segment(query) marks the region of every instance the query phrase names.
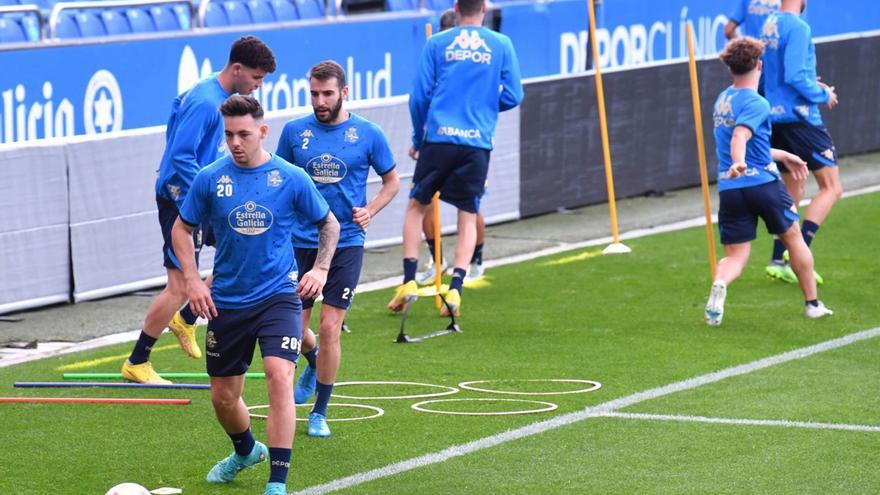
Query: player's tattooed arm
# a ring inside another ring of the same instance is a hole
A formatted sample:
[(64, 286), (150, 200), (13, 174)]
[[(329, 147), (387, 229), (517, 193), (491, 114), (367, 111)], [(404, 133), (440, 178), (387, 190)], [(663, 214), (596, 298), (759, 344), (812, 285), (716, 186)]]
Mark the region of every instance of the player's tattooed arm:
[(340, 227), (338, 222), (332, 212), (328, 212), (327, 216), (318, 224), (319, 230), (319, 237), (318, 248), (314, 267), (329, 270), (330, 264), (337, 245), (340, 233)]

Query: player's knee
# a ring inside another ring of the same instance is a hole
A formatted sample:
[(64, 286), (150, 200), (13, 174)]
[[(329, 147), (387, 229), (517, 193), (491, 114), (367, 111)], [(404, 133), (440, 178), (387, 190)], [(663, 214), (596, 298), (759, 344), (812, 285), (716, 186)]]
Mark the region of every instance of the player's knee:
[(265, 372), (266, 372), (265, 377), (269, 390), (277, 387), (288, 387), (292, 386), (293, 374), (293, 367), (266, 367)]
[(230, 390), (226, 390), (218, 387), (213, 387), (211, 391), (211, 399), (215, 410), (222, 411), (230, 410), (237, 406), (240, 399), (239, 396)]

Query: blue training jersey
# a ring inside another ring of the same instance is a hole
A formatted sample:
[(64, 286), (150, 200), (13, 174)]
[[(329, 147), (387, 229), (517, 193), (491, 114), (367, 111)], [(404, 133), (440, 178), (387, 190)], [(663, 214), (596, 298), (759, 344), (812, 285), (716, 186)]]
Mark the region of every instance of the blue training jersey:
[(181, 207), (194, 178), (200, 169), (215, 161), (226, 152), (223, 120), (218, 108), (231, 95), (221, 86), (216, 73), (198, 82), (194, 87), (175, 98), (166, 129), (166, 145), (160, 166), (155, 188), (157, 196), (177, 203), (178, 209)]
[(499, 112), (516, 107), (523, 99), (519, 65), (512, 43), (508, 37), (484, 27), (465, 26), (453, 28), (435, 35), (428, 40), (423, 50), (417, 71), (415, 85), (409, 101), (413, 132), (413, 147), (419, 150), (423, 142), (456, 144), (491, 150)]
[(329, 210), (326, 202), (303, 171), (273, 154), (269, 162), (252, 169), (240, 167), (228, 156), (221, 158), (198, 173), (180, 211), (180, 219), (193, 227), (208, 219), (212, 224), (217, 242), (213, 273), (212, 297), (217, 308), (236, 309), (250, 307), (278, 293), (294, 293), (298, 273), (291, 243), (291, 234), (299, 223), (314, 224), (324, 219)]
[(766, 47), (763, 73), (765, 94), (771, 105), (771, 116), (773, 123), (783, 123), (805, 121), (815, 125), (822, 125), (822, 120), (818, 105), (828, 103), (830, 96), (829, 91), (819, 85), (817, 81), (815, 47), (812, 41), (810, 27), (801, 17), (791, 13), (780, 13), (769, 16), (763, 28), (762, 40)]
[[(395, 160), (386, 136), (378, 125), (352, 113), (349, 119), (337, 125), (322, 124), (313, 114), (288, 122), (283, 129), (279, 142), (277, 155), (305, 170), (329, 205), (340, 224), (341, 229), (338, 247), (364, 246), (365, 232), (353, 221), (353, 208), (366, 206), (367, 179), (371, 166), (379, 176), (390, 172), (395, 166)], [(316, 248), (318, 244), (318, 230), (313, 223), (299, 221), (293, 237), (294, 246), (300, 248)]]
[(779, 12), (781, 4), (781, 0), (737, 0), (737, 3), (729, 18), (738, 24), (742, 35), (760, 39), (762, 34), (763, 25), (769, 15)]
[[(729, 87), (721, 93), (715, 103), (713, 112), (714, 132), (718, 162), (718, 191), (751, 187), (779, 180), (779, 174), (776, 164), (772, 160), (770, 140), (771, 133), (770, 108), (768, 101), (754, 90), (750, 89)], [(731, 153), (731, 140), (736, 126), (744, 126), (752, 130), (752, 136), (746, 145), (745, 162), (748, 168), (740, 177), (733, 179), (727, 177), (728, 171), (732, 164)]]

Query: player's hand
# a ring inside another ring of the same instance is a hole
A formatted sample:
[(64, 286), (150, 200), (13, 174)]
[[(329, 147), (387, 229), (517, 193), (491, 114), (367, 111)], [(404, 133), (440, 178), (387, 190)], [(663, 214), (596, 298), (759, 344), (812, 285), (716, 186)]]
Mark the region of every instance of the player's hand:
[(362, 230), (366, 230), (372, 219), (372, 215), (370, 211), (366, 208), (353, 207), (353, 220)]
[(826, 83), (818, 82), (819, 85), (827, 90), (829, 94), (829, 99), (827, 103), (827, 109), (833, 109), (838, 103), (838, 97), (835, 91), (835, 86), (828, 86)]
[(806, 162), (796, 155), (788, 152), (782, 162), (783, 166), (788, 169), (794, 179), (798, 181), (805, 181), (809, 174)]
[(737, 178), (743, 175), (747, 168), (747, 165), (743, 162), (739, 162), (731, 165), (731, 166), (728, 170), (728, 178), (733, 179)]
[(206, 283), (199, 279), (187, 280), (187, 292), (190, 307), (194, 314), (210, 320), (218, 315), (218, 313), (212, 299), (210, 290)]
[(408, 153), (411, 159), (414, 160), (418, 160), (419, 152), (418, 150), (411, 146)]
[(314, 300), (321, 294), (327, 279), (328, 271), (322, 268), (313, 268), (302, 277), (297, 288), (297, 293), (301, 299), (307, 299)]

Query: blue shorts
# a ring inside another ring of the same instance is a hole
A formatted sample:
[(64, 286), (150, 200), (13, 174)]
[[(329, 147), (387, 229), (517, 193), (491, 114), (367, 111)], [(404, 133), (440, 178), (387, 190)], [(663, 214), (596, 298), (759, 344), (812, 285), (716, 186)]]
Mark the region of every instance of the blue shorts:
[(718, 216), (722, 245), (750, 242), (756, 238), (758, 216), (762, 218), (769, 233), (775, 235), (785, 233), (798, 218), (798, 214), (793, 208), (793, 200), (780, 180), (752, 187), (725, 190), (720, 192), (720, 204)]
[[(806, 122), (792, 122), (794, 123), (772, 124), (771, 144), (772, 148), (780, 149), (795, 154), (805, 161), (810, 171), (814, 171), (826, 167), (837, 167), (835, 146), (827, 129), (824, 125), (816, 126)], [(780, 164), (779, 170), (784, 173), (788, 173), (788, 170)]]
[(251, 307), (236, 309), (218, 309), (218, 316), (209, 321), (205, 344), (206, 354), (206, 367), (209, 375), (218, 377), (237, 376), (245, 373), (251, 364), (256, 344), (258, 340), (263, 359), (270, 356), (278, 357), (294, 362), (299, 354), (302, 336), (301, 323), (301, 304), (298, 296), (293, 293), (283, 293), (271, 297)]
[[(347, 310), (351, 307), (361, 271), (364, 250), (362, 246), (338, 248), (333, 256), (325, 285), (323, 289), (323, 303), (342, 309)], [(296, 261), (299, 272), (299, 280), (313, 267), (317, 253), (317, 248), (294, 248)], [(315, 300), (305, 299), (302, 302), (303, 309), (309, 309), (313, 307)]]
[[(171, 233), (174, 224), (179, 215), (178, 209), (175, 202), (163, 198), (157, 197), (158, 217), (164, 241), (163, 248), (162, 247), (164, 260), (163, 265), (167, 268), (181, 270), (179, 262), (173, 250)], [(195, 260), (197, 267), (199, 262), (199, 255), (203, 242), (203, 231), (201, 227), (193, 230), (193, 239), (195, 251)]]
[(440, 199), (466, 212), (475, 213), (479, 212), (480, 200), (484, 194), (491, 150), (447, 143), (425, 143), (419, 151), (419, 157), (415, 169), (410, 197), (425, 205), (430, 204), (435, 192), (440, 191)]

